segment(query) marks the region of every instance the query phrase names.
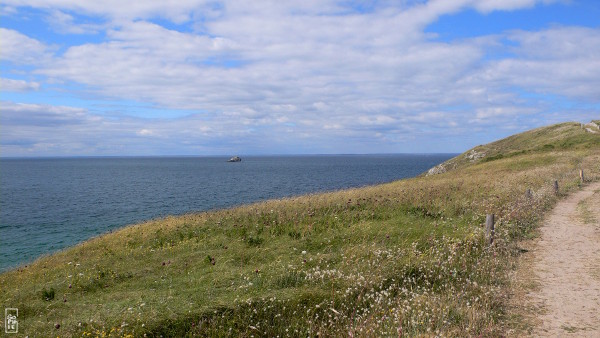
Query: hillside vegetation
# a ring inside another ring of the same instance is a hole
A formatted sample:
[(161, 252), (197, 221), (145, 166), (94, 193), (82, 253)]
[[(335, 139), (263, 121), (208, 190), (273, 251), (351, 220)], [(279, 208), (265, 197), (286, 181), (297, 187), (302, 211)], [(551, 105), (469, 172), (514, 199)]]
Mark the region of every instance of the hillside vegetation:
[(600, 139), (597, 137), (589, 137), (590, 132), (586, 132), (586, 128), (597, 131), (600, 121), (593, 121), (589, 124), (585, 125), (577, 123), (564, 123), (536, 129), (514, 135), (498, 141), (485, 145), (478, 146), (460, 155), (441, 164), (432, 170), (431, 173), (448, 171), (467, 166), (475, 163), (492, 161), (530, 153), (543, 153), (558, 150), (567, 150), (571, 151), (596, 148), (600, 147)]
[[(584, 168), (588, 180), (600, 179), (600, 135), (587, 132), (577, 123), (565, 123), (525, 132), (469, 151), (446, 163), (444, 173), (414, 178), (371, 187), (264, 202), (225, 210), (166, 218), (130, 226), (0, 275), (0, 299), (4, 307), (19, 308), (19, 333), (31, 336), (229, 336), (233, 337), (270, 336), (457, 336), (500, 336), (512, 319), (507, 310), (509, 290), (508, 276), (520, 252), (517, 241), (531, 236), (541, 216), (557, 199), (580, 186), (579, 169)], [(483, 224), (487, 213), (496, 214), (496, 232), (493, 246), (486, 241)], [(554, 195), (553, 181), (558, 180), (561, 193)]]

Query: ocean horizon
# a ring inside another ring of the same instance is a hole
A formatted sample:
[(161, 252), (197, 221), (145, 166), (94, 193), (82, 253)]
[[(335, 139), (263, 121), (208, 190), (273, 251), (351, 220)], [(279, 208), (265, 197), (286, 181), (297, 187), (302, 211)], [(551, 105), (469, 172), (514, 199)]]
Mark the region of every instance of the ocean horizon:
[(30, 262), (43, 255), (58, 251), (96, 236), (128, 225), (162, 217), (227, 208), (261, 201), (372, 185), (416, 176), (457, 154), (302, 154), (298, 155), (240, 155), (242, 162), (228, 163), (229, 156), (80, 156), (58, 157), (0, 157), (0, 272)]

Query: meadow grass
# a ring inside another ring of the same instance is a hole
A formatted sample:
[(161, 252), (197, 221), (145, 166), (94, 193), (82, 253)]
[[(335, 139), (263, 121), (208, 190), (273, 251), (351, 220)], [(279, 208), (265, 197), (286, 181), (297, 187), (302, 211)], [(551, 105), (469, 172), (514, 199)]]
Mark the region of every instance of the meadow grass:
[[(519, 256), (518, 241), (531, 236), (541, 217), (560, 197), (580, 187), (578, 169), (585, 168), (588, 180), (600, 179), (600, 135), (587, 133), (578, 124), (568, 123), (539, 129), (476, 148), (488, 154), (472, 162), (465, 153), (450, 161), (448, 173), (419, 177), (375, 186), (264, 202), (229, 209), (153, 220), (109, 233), (0, 275), (0, 299), (5, 307), (19, 308), (19, 333), (31, 336), (141, 336), (153, 337), (212, 336), (216, 337), (301, 336), (500, 336), (508, 329), (509, 274)], [(493, 246), (486, 241), (483, 224), (487, 213), (495, 213), (497, 221)], [(552, 185), (557, 179), (561, 192), (555, 196)]]

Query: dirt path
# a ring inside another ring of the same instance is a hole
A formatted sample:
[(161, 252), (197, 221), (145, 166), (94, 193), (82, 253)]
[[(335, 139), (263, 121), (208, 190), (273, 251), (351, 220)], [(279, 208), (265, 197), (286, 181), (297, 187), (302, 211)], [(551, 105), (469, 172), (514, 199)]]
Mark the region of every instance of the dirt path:
[(532, 250), (531, 271), (538, 287), (526, 296), (526, 300), (540, 310), (531, 336), (536, 337), (600, 337), (600, 182), (589, 185), (559, 202), (541, 227), (541, 237)]

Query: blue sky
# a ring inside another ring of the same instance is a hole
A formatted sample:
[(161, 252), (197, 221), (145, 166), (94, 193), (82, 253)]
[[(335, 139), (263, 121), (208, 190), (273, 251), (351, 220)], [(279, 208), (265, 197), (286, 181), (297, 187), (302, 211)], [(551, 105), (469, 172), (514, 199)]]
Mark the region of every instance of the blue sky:
[(586, 122), (600, 118), (600, 4), (596, 1), (527, 0), (283, 1), (226, 1), (184, 0), (171, 3), (160, 1), (3, 0), (0, 4), (0, 156), (199, 155), (347, 153), (458, 152), (522, 131), (564, 121)]

